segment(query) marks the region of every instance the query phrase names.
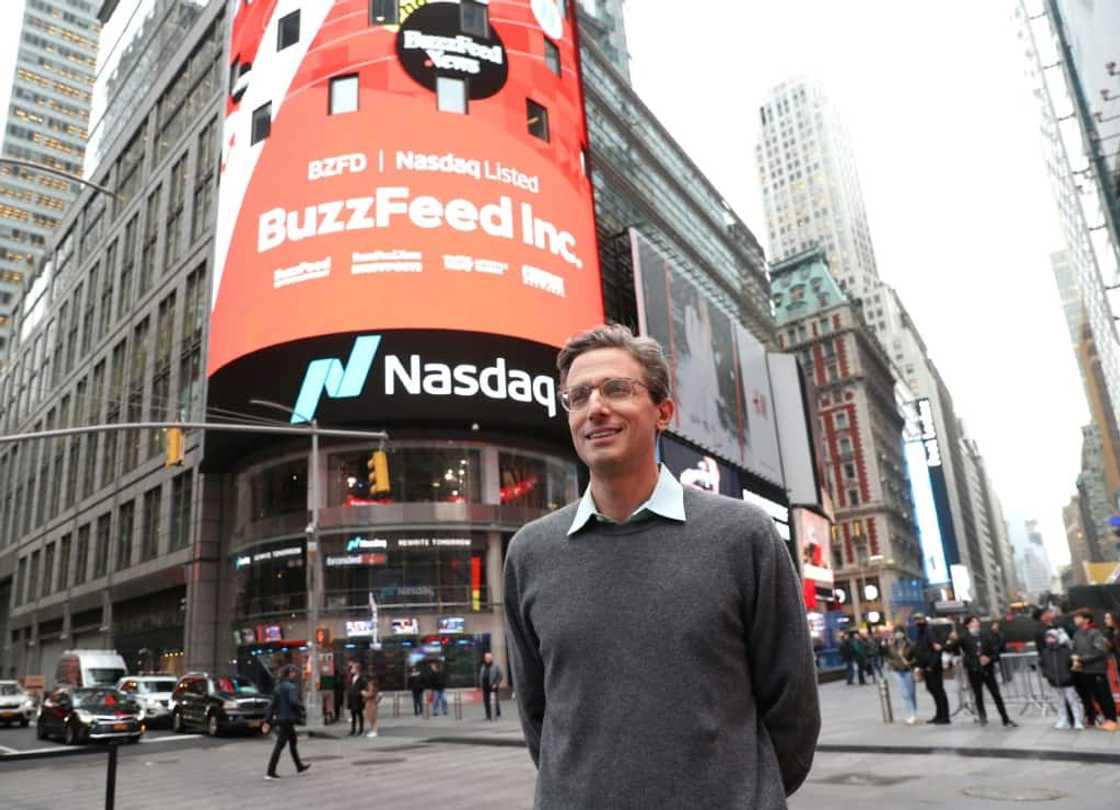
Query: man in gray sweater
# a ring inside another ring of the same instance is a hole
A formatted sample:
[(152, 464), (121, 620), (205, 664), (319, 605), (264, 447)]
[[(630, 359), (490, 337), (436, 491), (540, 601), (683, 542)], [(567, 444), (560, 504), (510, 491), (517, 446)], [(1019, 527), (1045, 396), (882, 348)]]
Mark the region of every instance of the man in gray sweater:
[(559, 355), (561, 394), (576, 451), (590, 470), (590, 485), (582, 499), (522, 528), (510, 544), (504, 575), (510, 664), (525, 737), (538, 772), (535, 809), (604, 808), (611, 810), (699, 807), (775, 810), (801, 785), (811, 766), (820, 725), (815, 669), (799, 583), (792, 562), (769, 517), (747, 503), (682, 487), (654, 456), (657, 437), (674, 415), (668, 366), (658, 343), (619, 326), (603, 326), (572, 339)]

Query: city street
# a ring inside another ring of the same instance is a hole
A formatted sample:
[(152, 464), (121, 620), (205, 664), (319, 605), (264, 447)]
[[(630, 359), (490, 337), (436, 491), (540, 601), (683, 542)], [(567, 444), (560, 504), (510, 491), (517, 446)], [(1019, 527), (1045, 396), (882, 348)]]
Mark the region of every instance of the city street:
[[(493, 807), (530, 808), (534, 771), (522, 743), (512, 704), (506, 704), (502, 721), (486, 724), (477, 705), (464, 705), (464, 719), (385, 718), (378, 739), (351, 739), (342, 725), (311, 729), (313, 736), (301, 735), (300, 748), (313, 770), (297, 777), (286, 754), (280, 765), (281, 781), (270, 783), (262, 779), (270, 741), (259, 738), (211, 738), (155, 732), (138, 745), (122, 747), (118, 777), (117, 808), (147, 808), (158, 794), (162, 810), (235, 807), (247, 804), (294, 808), (329, 796), (367, 796), (383, 807), (405, 807), (422, 800), (458, 810)], [(791, 809), (843, 808), (873, 800), (891, 806), (942, 808), (989, 808), (1008, 801), (1044, 801), (1047, 807), (1110, 810), (1120, 787), (1120, 768), (1108, 761), (1089, 764), (1045, 759), (1072, 750), (1120, 761), (1120, 734), (1053, 731), (1053, 716), (1017, 715), (1021, 729), (980, 729), (967, 719), (945, 728), (881, 724), (877, 689), (833, 683), (822, 686), (823, 729), (820, 750), (808, 781), (790, 802)], [(1, 765), (5, 807), (14, 810), (43, 810), (65, 806), (96, 806), (104, 791), (105, 757), (91, 757)], [(21, 748), (35, 737), (29, 730), (0, 731), (0, 745)], [(843, 745), (876, 750), (843, 753), (832, 750)], [(905, 753), (915, 747), (939, 750), (938, 754)], [(391, 715), (391, 696), (381, 705)]]

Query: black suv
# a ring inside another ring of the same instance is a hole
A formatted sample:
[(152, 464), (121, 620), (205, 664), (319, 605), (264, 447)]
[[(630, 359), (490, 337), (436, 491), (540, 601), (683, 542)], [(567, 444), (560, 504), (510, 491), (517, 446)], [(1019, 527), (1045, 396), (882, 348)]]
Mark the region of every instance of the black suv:
[(247, 731), (260, 731), (270, 703), (269, 697), (261, 694), (252, 682), (238, 676), (218, 676), (205, 673), (189, 673), (179, 678), (171, 698), (173, 731), (180, 733), (199, 728), (211, 736), (217, 736), (232, 730)]

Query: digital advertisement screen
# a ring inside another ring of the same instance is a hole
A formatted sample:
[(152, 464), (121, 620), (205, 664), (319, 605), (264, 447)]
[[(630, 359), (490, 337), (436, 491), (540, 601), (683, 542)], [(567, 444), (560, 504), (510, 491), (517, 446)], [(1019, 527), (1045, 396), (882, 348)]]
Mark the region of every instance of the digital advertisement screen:
[(796, 508), (791, 511), (797, 544), (800, 551), (800, 563), (799, 567), (802, 578), (805, 605), (807, 610), (827, 610), (827, 601), (834, 589), (834, 577), (831, 565), (831, 524), (827, 519), (805, 508)]
[(776, 422), (765, 350), (760, 342), (722, 311), (705, 294), (647, 239), (632, 228), (630, 232), (642, 334), (656, 339), (665, 350), (673, 375), (673, 397), (678, 406), (672, 427), (675, 432), (774, 483), (782, 484)]
[(290, 4), (270, 0), (235, 4), (229, 55), (230, 83), (223, 137), (208, 373), (219, 382), (214, 403), (229, 406), (236, 400), (238, 361), (275, 347), (330, 335), (361, 336), (403, 330), (485, 333), (557, 348), (572, 334), (602, 322), (603, 313), (574, 16), (574, 3), (552, 0), (477, 3), (409, 0), (384, 5), (384, 18), (373, 21), (368, 0), (303, 3), (293, 29)]

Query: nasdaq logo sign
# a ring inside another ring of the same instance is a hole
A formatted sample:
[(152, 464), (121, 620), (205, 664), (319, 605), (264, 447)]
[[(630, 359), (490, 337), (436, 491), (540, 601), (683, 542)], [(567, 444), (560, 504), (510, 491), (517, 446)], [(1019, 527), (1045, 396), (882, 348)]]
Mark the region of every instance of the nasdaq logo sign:
[(359, 397), (363, 389), (381, 340), (380, 334), (357, 337), (346, 366), (337, 358), (314, 359), (308, 366), (293, 410), (292, 423), (310, 422), (314, 417), (323, 393), (334, 399)]

